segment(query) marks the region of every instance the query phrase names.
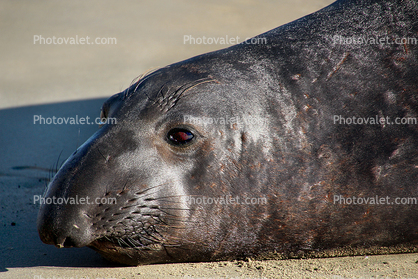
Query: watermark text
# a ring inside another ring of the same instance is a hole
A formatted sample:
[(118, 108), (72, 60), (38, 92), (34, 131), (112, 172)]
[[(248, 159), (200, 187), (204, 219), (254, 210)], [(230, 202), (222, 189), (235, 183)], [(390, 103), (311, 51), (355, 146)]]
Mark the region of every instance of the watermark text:
[(334, 35), (332, 38), (334, 44), (347, 45), (381, 45), (385, 44), (389, 45), (396, 44), (400, 45), (409, 44), (418, 45), (418, 39), (413, 37), (397, 38), (391, 38), (387, 36), (377, 37), (378, 36), (373, 37), (367, 36), (354, 36), (346, 37), (339, 35)]
[(33, 39), (33, 43), (35, 44), (44, 45), (105, 45), (109, 44), (111, 45), (115, 45), (117, 44), (117, 40), (118, 39), (109, 37), (109, 38), (96, 37), (94, 40), (88, 36), (83, 37), (79, 37), (77, 34), (75, 37), (58, 37), (54, 36), (50, 37), (44, 37), (41, 35), (34, 35)]
[(379, 197), (378, 195), (370, 197), (357, 197), (355, 196), (345, 197), (342, 195), (334, 195), (333, 200), (334, 204), (351, 205), (414, 205), (418, 204), (418, 201), (416, 197), (400, 197), (392, 198), (388, 196), (384, 197)]
[[(191, 35), (184, 35), (183, 38), (183, 44), (198, 45), (213, 45), (211, 44), (220, 45), (230, 45), (239, 44), (240, 42), (240, 37), (238, 36), (234, 37), (230, 37), (227, 35), (224, 37), (208, 37), (204, 36), (200, 37), (194, 37)], [(263, 37), (255, 37), (251, 38), (247, 38), (242, 42), (245, 44), (254, 44), (252, 45), (259, 44), (267, 44), (267, 38)]]
[(101, 197), (103, 198), (98, 197), (94, 199), (90, 199), (89, 195), (85, 197), (80, 197), (77, 195), (74, 197), (67, 197), (65, 198), (52, 196), (54, 197), (46, 197), (46, 198), (41, 195), (34, 195), (33, 199), (33, 203), (35, 204), (39, 203), (41, 205), (45, 204), (48, 205), (52, 204), (55, 205), (64, 205), (71, 204), (69, 205), (100, 204), (116, 204), (117, 202), (116, 198), (108, 197)]
[(184, 115), (183, 120), (185, 123), (199, 125), (211, 125), (213, 124), (218, 125), (216, 124), (225, 125), (230, 125), (231, 127), (234, 125), (242, 126), (245, 125), (257, 125), (262, 126), (267, 125), (267, 119), (263, 118), (250, 117), (246, 117), (234, 116), (230, 117), (227, 115), (224, 117), (215, 117), (217, 118), (209, 117), (195, 117), (191, 115)]
[(41, 275), (35, 275), (34, 274), (33, 279), (117, 279), (113, 277), (93, 277), (85, 276), (79, 277), (78, 275), (74, 276), (67, 277), (65, 276), (48, 276), (44, 277)]
[(232, 205), (236, 204), (245, 205), (263, 205), (267, 204), (267, 198), (263, 197), (254, 198), (246, 197), (243, 198), (238, 196), (233, 197), (229, 195), (225, 195), (227, 196), (212, 197), (202, 196), (186, 196), (186, 201), (188, 204), (209, 205), (213, 204), (216, 205), (228, 205), (232, 204)]
[(34, 115), (33, 118), (33, 123), (34, 125), (38, 124), (43, 125), (64, 125), (62, 124), (69, 125), (92, 125), (117, 124), (117, 122), (116, 118), (102, 118), (98, 117), (93, 120), (95, 121), (90, 121), (90, 116), (80, 117), (77, 115), (74, 117), (58, 117), (54, 116), (50, 117), (44, 117), (41, 115)]
[(413, 117), (397, 117), (392, 121), (389, 116), (383, 117), (377, 115), (373, 117), (357, 117), (359, 116), (344, 117), (341, 115), (333, 115), (333, 123), (341, 125), (406, 125), (411, 124), (415, 125), (418, 124), (417, 118)]

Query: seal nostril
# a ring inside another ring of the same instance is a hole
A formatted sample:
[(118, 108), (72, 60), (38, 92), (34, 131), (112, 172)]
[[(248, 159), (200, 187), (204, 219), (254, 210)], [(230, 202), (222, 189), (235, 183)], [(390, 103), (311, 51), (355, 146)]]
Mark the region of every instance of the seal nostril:
[(65, 238), (61, 237), (57, 237), (55, 240), (55, 241), (54, 245), (58, 248), (62, 248), (66, 247), (64, 245), (66, 238), (64, 237)]
[(67, 248), (75, 247), (76, 246), (72, 239), (70, 238), (66, 238), (64, 243), (64, 247)]
[(74, 242), (71, 237), (64, 237), (66, 238), (57, 239), (57, 241), (55, 245), (58, 248), (67, 248), (76, 247), (75, 243)]
[(71, 238), (65, 238), (63, 242), (60, 243), (62, 244), (59, 244), (55, 245), (59, 248), (69, 248), (76, 247), (75, 243), (74, 242)]

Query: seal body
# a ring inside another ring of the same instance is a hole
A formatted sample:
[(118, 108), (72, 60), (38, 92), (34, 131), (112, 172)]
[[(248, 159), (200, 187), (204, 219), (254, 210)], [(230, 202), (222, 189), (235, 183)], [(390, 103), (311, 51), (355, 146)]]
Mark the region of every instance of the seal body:
[[(61, 247), (91, 247), (109, 259), (131, 265), (168, 262), (203, 261), (272, 255), (287, 257), (321, 255), (356, 254), (357, 249), (373, 249), (377, 247), (395, 247), (395, 252), (414, 251), (418, 238), (418, 123), (413, 121), (418, 119), (418, 9), (416, 1), (339, 1), (317, 12), (256, 37), (266, 39), (254, 45), (249, 41), (226, 49), (202, 55), (165, 67), (145, 76), (126, 90), (110, 98), (103, 106), (102, 116), (118, 120), (113, 124), (105, 124), (65, 162), (48, 187), (44, 198), (90, 198), (90, 203), (78, 204), (60, 203), (41, 205), (38, 218), (38, 229), (43, 242)], [(106, 198), (112, 198), (112, 203), (106, 203)]]

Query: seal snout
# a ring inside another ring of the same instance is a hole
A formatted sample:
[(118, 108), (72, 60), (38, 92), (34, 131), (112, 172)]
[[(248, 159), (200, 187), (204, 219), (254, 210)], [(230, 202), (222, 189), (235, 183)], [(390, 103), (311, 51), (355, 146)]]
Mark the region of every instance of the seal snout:
[[(38, 231), (42, 242), (61, 248), (82, 247), (87, 245), (94, 241), (96, 236), (93, 232), (91, 219), (88, 214), (84, 213), (88, 211), (88, 204), (80, 205), (62, 202), (52, 203), (54, 202), (41, 204), (38, 215), (37, 224)], [(74, 200), (74, 197), (70, 195), (66, 195), (60, 190), (62, 190), (61, 186), (67, 184), (62, 181), (60, 173), (49, 185), (49, 190), (45, 196), (45, 201), (52, 200), (60, 201), (69, 200)], [(64, 186), (64, 193), (66, 190)]]
[[(38, 219), (38, 231), (42, 242), (61, 248), (82, 247), (89, 244), (95, 240), (87, 220), (82, 220), (82, 218), (74, 219), (76, 218), (68, 218), (71, 213), (67, 213), (67, 217), (67, 221), (63, 213), (62, 216), (51, 216), (47, 214), (39, 214)], [(53, 211), (47, 206), (42, 206), (40, 210), (42, 212)]]
[[(100, 131), (94, 135), (72, 155), (67, 160), (56, 174), (48, 186), (45, 194), (42, 200), (38, 215), (37, 226), (40, 238), (43, 242), (61, 248), (80, 247), (87, 246), (98, 238), (97, 231), (93, 229), (94, 225), (91, 212), (98, 208), (95, 198), (102, 196), (101, 187), (91, 187), (94, 183), (95, 176), (91, 174), (103, 175), (102, 169), (102, 165), (96, 162), (102, 161), (102, 155), (97, 150), (97, 148), (91, 148), (92, 143), (100, 136)], [(96, 151), (92, 154), (87, 152), (92, 149)]]
[(58, 248), (64, 248), (81, 247), (87, 245), (79, 241), (82, 239), (76, 235), (71, 235), (71, 233), (67, 233), (63, 232), (57, 235), (55, 235), (50, 231), (45, 231), (45, 233), (44, 234), (40, 233), (41, 237), (41, 239), (44, 243), (53, 245), (57, 247)]

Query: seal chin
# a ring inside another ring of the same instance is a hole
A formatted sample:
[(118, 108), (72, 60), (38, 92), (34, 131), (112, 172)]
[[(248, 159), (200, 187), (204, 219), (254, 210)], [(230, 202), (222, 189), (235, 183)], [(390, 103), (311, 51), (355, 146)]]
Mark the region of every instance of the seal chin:
[(151, 244), (146, 246), (138, 247), (122, 247), (118, 244), (108, 240), (104, 238), (102, 238), (95, 241), (88, 245), (88, 247), (96, 251), (106, 259), (110, 261), (115, 262), (126, 265), (131, 265), (133, 266), (141, 264), (160, 263), (171, 261), (170, 258), (163, 245), (159, 244)]

